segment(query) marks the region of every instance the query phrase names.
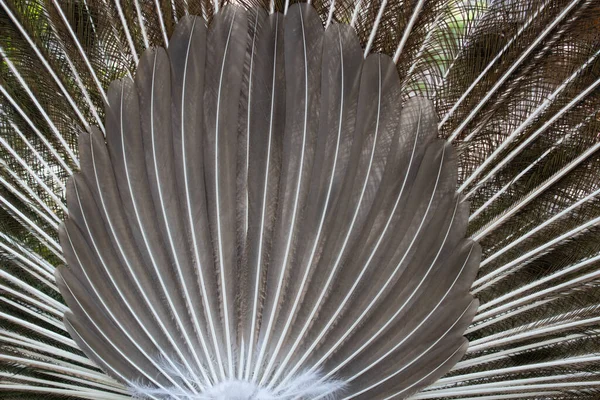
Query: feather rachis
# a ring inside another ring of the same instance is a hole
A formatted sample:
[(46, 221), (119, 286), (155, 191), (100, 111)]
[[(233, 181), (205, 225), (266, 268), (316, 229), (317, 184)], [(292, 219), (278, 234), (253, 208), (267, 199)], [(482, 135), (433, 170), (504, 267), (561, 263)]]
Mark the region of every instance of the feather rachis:
[[(226, 2), (118, 3), (110, 2), (36, 3), (29, 7), (7, 0), (0, 6), (1, 50), (6, 63), (0, 79), (2, 153), (0, 317), (7, 325), (0, 334), (5, 393), (118, 399), (130, 393), (158, 400), (170, 395), (180, 399), (227, 396), (278, 398), (496, 398), (594, 398), (598, 384), (584, 373), (596, 371), (598, 232), (597, 39), (592, 28), (599, 9), (591, 0), (509, 2), (415, 1), (411, 6), (372, 0), (315, 2), (313, 8), (288, 2), (244, 1), (235, 10)], [(197, 26), (209, 25), (204, 57), (189, 13), (202, 13)], [(353, 61), (359, 43), (386, 54)], [(55, 266), (67, 260), (68, 268), (56, 285), (51, 279)], [(473, 286), (480, 250), (465, 235), (480, 240), (484, 261)], [(452, 135), (456, 153), (433, 137)], [(106, 121), (100, 121), (103, 90), (107, 89)], [(457, 180), (474, 210), (455, 194)], [(69, 241), (59, 224), (67, 210)], [(80, 159), (81, 171), (76, 172), (67, 148)], [(77, 132), (79, 123), (91, 128), (91, 136)], [(478, 311), (469, 289), (483, 301)], [(168, 43), (169, 51), (144, 48)], [(418, 95), (433, 95), (435, 107)], [(356, 25), (356, 34), (337, 21)], [(444, 164), (437, 188), (440, 156)], [(68, 310), (64, 323), (55, 318)], [(443, 116), (439, 134), (436, 114)]]

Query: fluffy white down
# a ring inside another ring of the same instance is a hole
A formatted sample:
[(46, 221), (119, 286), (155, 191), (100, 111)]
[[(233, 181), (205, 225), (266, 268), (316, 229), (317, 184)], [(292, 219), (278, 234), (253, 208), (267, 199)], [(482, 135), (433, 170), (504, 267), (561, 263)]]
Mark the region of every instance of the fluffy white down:
[(270, 390), (251, 382), (235, 379), (219, 382), (214, 385), (196, 393), (175, 388), (171, 388), (167, 390), (153, 388), (142, 385), (134, 385), (130, 387), (134, 398), (143, 399), (158, 398), (162, 400), (285, 400), (300, 399), (307, 400), (317, 398), (331, 400), (337, 398), (345, 383), (339, 380), (322, 380), (320, 375), (316, 373), (304, 373), (297, 375), (294, 379), (290, 379), (286, 385)]

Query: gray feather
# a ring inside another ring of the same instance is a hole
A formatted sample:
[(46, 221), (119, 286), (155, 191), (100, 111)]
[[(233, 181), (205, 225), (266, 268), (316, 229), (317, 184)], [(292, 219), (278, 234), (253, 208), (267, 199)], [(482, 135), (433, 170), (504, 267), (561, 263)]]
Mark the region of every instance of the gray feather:
[(453, 148), (436, 138), (437, 121), (430, 102), (416, 97), (401, 105), (401, 84), (392, 60), (379, 54), (363, 59), (359, 42), (350, 27), (333, 24), (325, 32), (316, 12), (308, 5), (291, 5), (286, 16), (232, 7), (222, 9), (207, 30), (200, 19), (185, 16), (178, 24), (167, 51), (160, 48), (144, 51), (134, 81), (126, 79), (113, 84), (108, 93), (106, 146), (98, 129), (80, 139), (82, 171), (68, 185), (69, 218), (60, 234), (69, 269), (60, 269), (57, 278), (72, 313), (66, 319), (76, 341), (116, 379), (126, 382), (136, 393), (150, 398), (234, 395), (250, 390), (260, 398), (385, 398), (396, 393), (411, 394), (443, 374), (465, 351), (464, 330), (473, 318), (476, 303), (468, 292), (479, 262), (480, 247), (464, 239), (469, 208), (456, 193), (457, 169)]
[(245, 10), (235, 7), (227, 7), (221, 11), (209, 29), (208, 42), (204, 100), (204, 120), (206, 132), (204, 139), (204, 162), (210, 229), (213, 240), (214, 254), (219, 280), (219, 295), (227, 363), (226, 374), (231, 379), (234, 374), (234, 357), (237, 333), (236, 314), (236, 298), (235, 291), (238, 274), (236, 232), (236, 171), (238, 111), (242, 79), (242, 67), (247, 49), (247, 19)]
[(0, 235), (0, 390), (3, 397), (52, 397), (100, 400), (155, 399), (340, 399), (445, 398), (594, 399), (598, 397), (599, 260), (599, 87), (598, 3), (591, 0), (424, 1), (346, 0), (311, 2), (222, 0), (36, 1), (0, 0)]

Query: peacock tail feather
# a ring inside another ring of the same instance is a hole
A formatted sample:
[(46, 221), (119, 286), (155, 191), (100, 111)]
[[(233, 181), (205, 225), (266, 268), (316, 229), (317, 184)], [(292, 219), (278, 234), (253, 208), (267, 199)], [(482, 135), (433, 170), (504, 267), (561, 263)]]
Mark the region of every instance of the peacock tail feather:
[(307, 4), (274, 1), (134, 0), (0, 0), (0, 266), (0, 397), (10, 399), (287, 399), (596, 399), (600, 394), (599, 206), (600, 4), (591, 0), (389, 0), (313, 1)]

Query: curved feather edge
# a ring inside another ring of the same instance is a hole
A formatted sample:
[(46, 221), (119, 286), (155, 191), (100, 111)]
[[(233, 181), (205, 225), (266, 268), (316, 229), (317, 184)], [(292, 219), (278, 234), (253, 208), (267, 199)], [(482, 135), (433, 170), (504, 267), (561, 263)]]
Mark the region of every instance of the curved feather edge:
[(435, 380), (455, 364), (466, 349), (463, 334), (478, 307), (469, 292), (479, 262), (480, 248), (464, 238), (469, 208), (456, 193), (457, 169), (453, 147), (437, 139), (437, 120), (432, 105), (425, 99), (413, 98), (401, 105), (401, 83), (391, 57), (375, 55), (363, 59), (356, 35), (348, 26), (331, 24), (326, 31), (311, 5), (293, 4), (285, 16), (225, 6), (207, 29), (199, 18), (182, 17), (167, 49), (148, 49), (142, 54), (135, 78), (114, 82), (107, 92), (106, 144), (98, 128), (80, 137), (81, 171), (67, 183), (69, 218), (60, 227), (60, 237), (68, 267), (57, 269), (57, 283), (70, 308), (64, 322), (78, 345), (111, 376), (125, 383), (136, 397), (155, 399), (251, 399), (386, 398), (396, 393), (404, 397)]

